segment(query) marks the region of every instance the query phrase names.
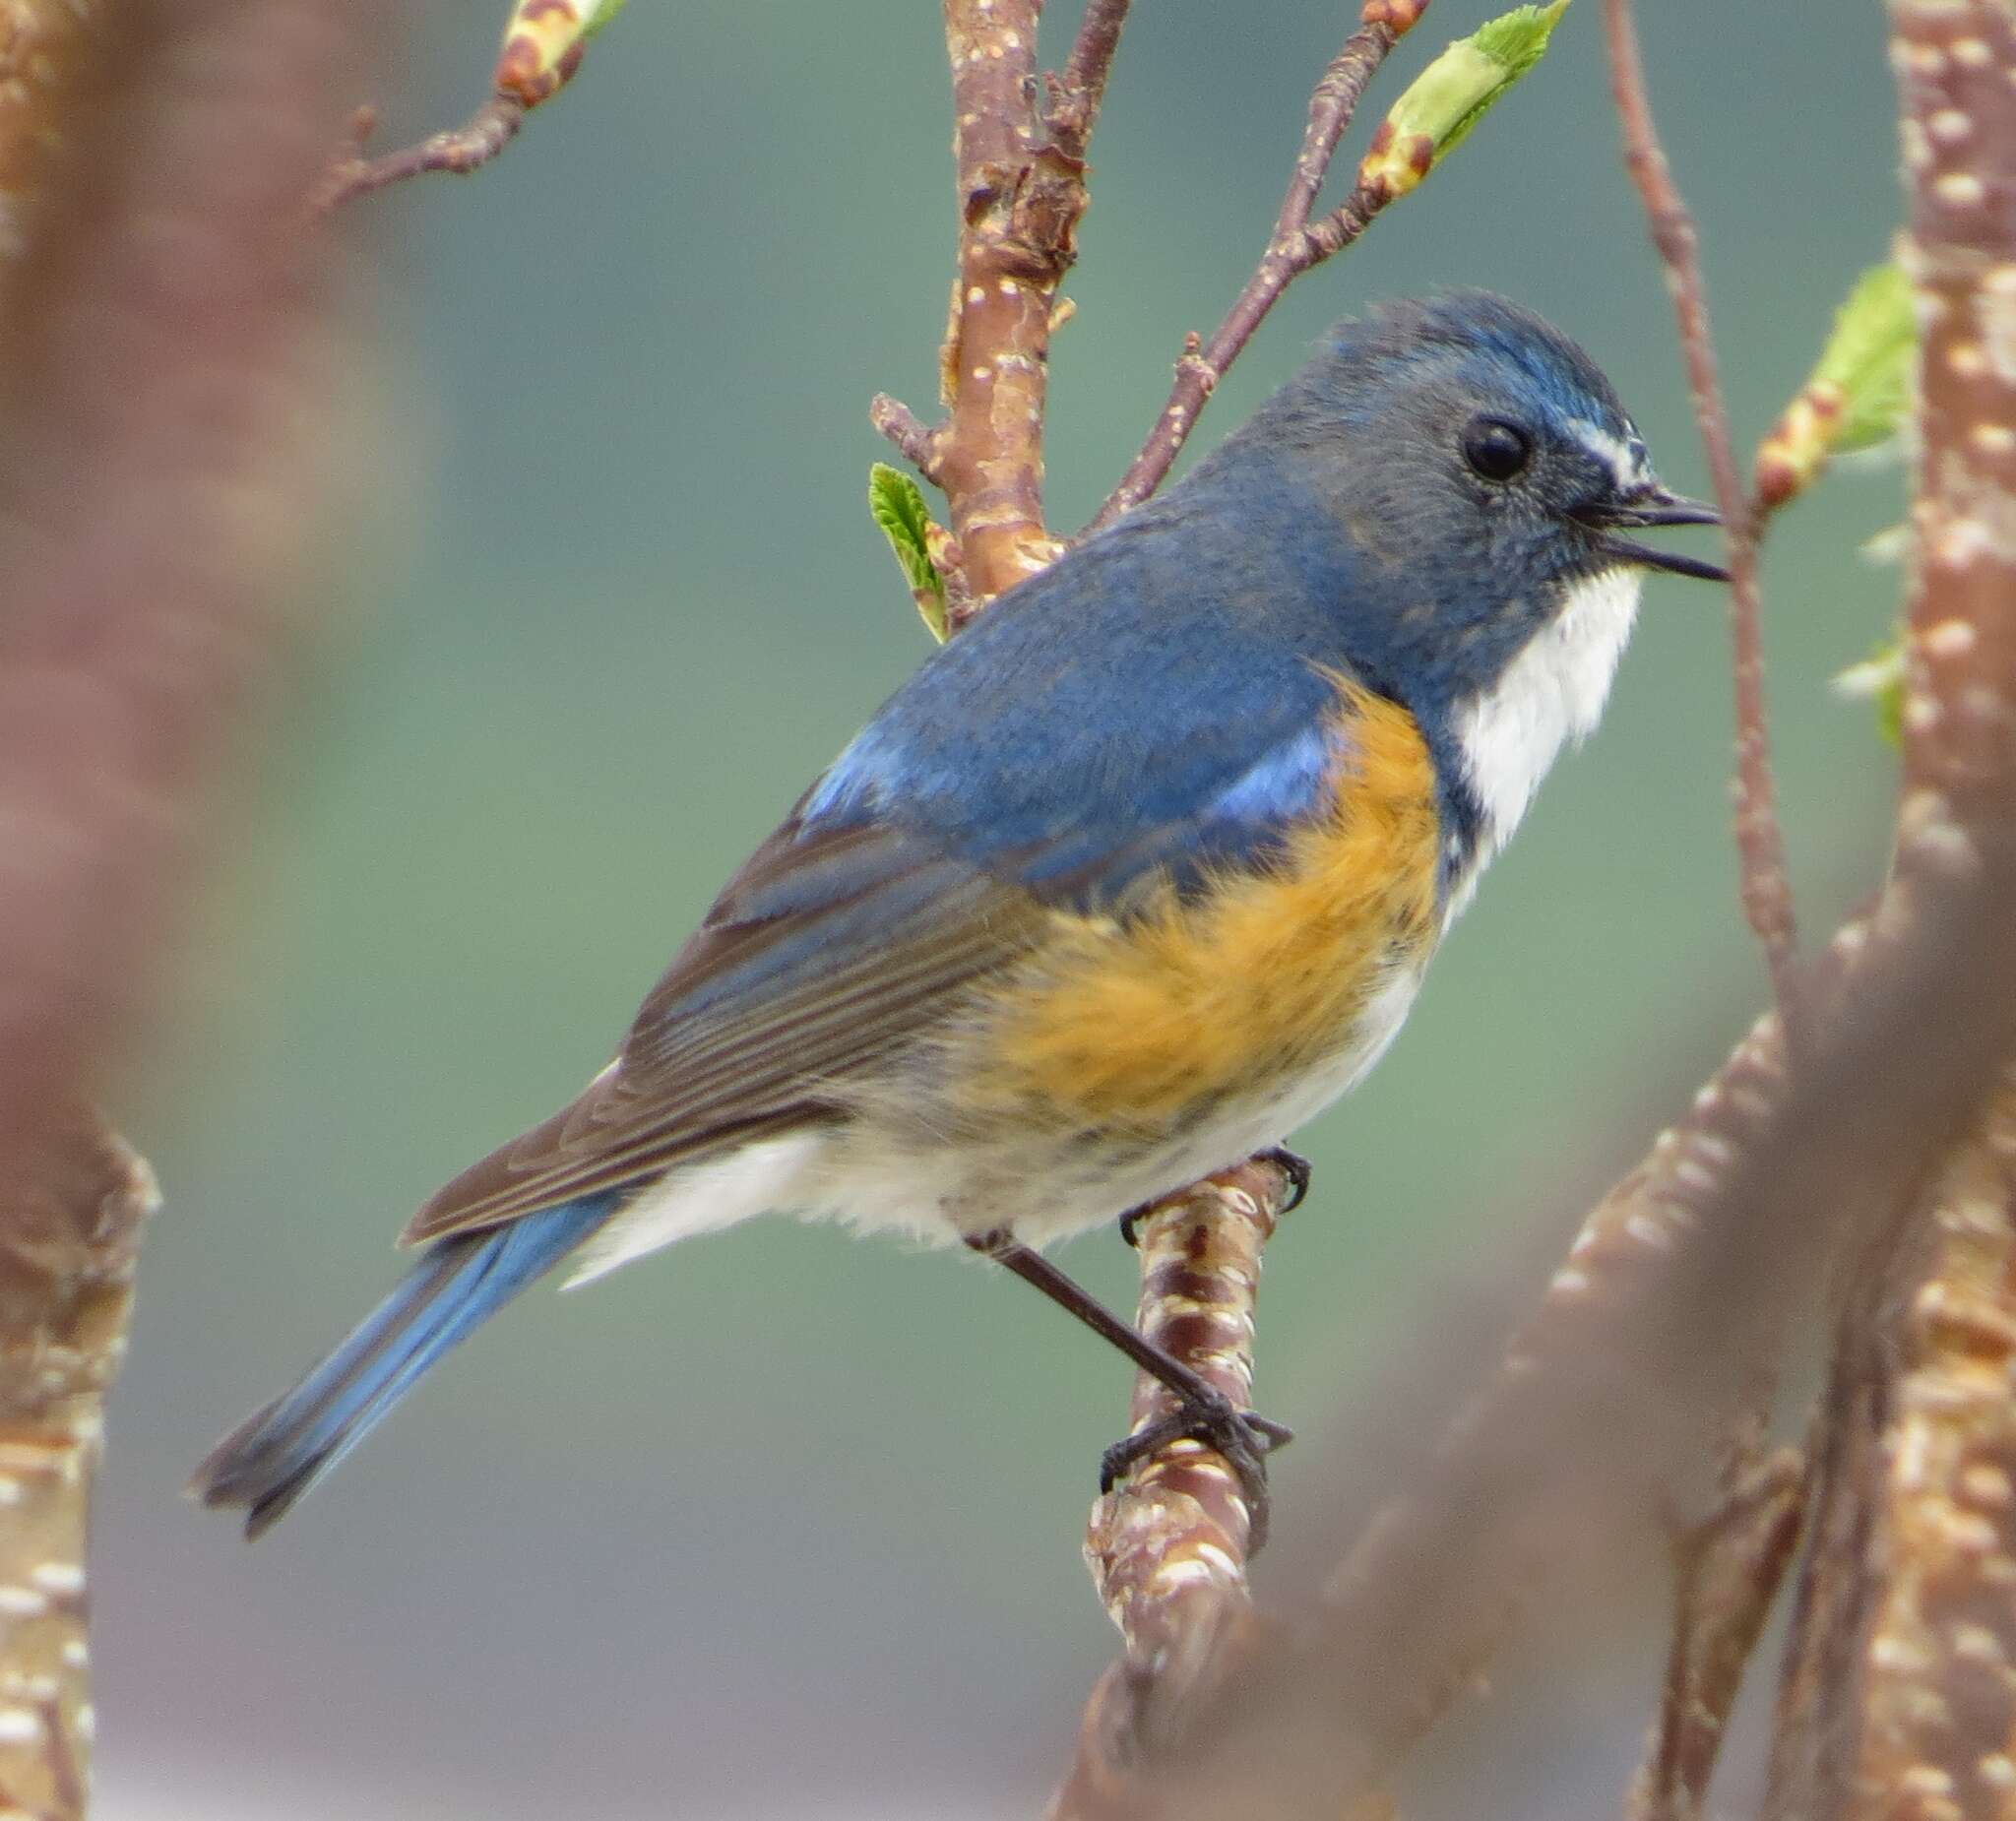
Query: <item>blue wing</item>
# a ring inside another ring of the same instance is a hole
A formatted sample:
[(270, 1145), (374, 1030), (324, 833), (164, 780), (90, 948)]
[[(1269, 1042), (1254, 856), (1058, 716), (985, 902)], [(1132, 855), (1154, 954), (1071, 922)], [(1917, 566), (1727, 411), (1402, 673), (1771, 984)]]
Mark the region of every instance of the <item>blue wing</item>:
[(1005, 597), (924, 665), (843, 753), (795, 812), (807, 831), (885, 823), (1048, 901), (1085, 909), (1119, 899), (1149, 870), (1164, 871), (1186, 889), (1206, 867), (1246, 862), (1315, 805), (1336, 762), (1337, 659), (1296, 640), (1298, 613), (1275, 608), (1277, 595), (1299, 601), (1306, 579), (1233, 552), (1199, 552), (1191, 539), (1128, 521)]
[(1059, 909), (1116, 908), (1153, 878), (1190, 889), (1208, 870), (1260, 862), (1296, 822), (1320, 809), (1338, 755), (1338, 682), (1285, 628), (1261, 583), (1284, 580), (1221, 550), (1217, 572), (1183, 559), (1187, 538), (1138, 534), (1131, 520), (1013, 593), (930, 659), (891, 700), (737, 874), (643, 1007), (615, 1064), (570, 1106), (450, 1182), (412, 1221), (407, 1240), (432, 1239), (647, 1178), (691, 1156), (836, 1114), (831, 1087), (915, 1039), (964, 990), (1031, 952)]

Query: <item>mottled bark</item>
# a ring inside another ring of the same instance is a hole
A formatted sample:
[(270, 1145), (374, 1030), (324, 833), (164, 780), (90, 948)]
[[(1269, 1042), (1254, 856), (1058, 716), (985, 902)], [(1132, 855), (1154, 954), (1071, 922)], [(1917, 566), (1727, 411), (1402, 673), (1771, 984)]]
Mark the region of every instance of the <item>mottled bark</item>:
[(8, 579), (0, 631), (0, 1804), (32, 1821), (77, 1821), (88, 1805), (91, 1719), (85, 1623), (87, 1524), (104, 1394), (120, 1361), (140, 1226), (155, 1198), (147, 1167), (86, 1108), (109, 1059), (143, 1011), (228, 728), (274, 651), (327, 407), (316, 260), (301, 230), (304, 207), (379, 7), (328, 9), (306, 0), (130, 0), (99, 26), (68, 0), (0, 12), (0, 186), (18, 236), (0, 270), (0, 572)]
[[(1256, 1624), (1246, 1571), (1252, 1520), (1229, 1463), (1200, 1442), (1172, 1443), (1093, 1507), (1085, 1550), (1101, 1600), (1124, 1639), (1124, 1654), (1097, 1685), (1084, 1714), (1076, 1759), (1050, 1809), (1052, 1821), (1082, 1821), (1124, 1812), (1144, 1768), (1195, 1725), (1243, 1655)], [(1142, 1275), (1140, 1332), (1196, 1370), (1240, 1409), (1251, 1403), (1255, 1313), (1262, 1255), (1290, 1183), (1280, 1164), (1258, 1160), (1206, 1180), (1160, 1204), (1135, 1224)], [(1142, 1373), (1133, 1396), (1131, 1426), (1137, 1432), (1176, 1410), (1174, 1398), (1157, 1380)]]

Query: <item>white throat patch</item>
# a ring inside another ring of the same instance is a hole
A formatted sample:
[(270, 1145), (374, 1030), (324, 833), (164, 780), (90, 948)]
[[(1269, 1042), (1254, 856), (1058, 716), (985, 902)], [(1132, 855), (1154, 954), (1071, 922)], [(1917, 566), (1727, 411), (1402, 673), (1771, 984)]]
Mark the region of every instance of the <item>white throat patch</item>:
[[(1471, 790), (1483, 815), (1477, 849), (1465, 888), (1511, 837), (1563, 744), (1580, 743), (1596, 726), (1635, 618), (1643, 579), (1636, 569), (1618, 568), (1573, 586), (1557, 617), (1515, 658), (1494, 685), (1459, 707), (1454, 720)], [(1469, 891), (1459, 888), (1451, 903), (1466, 899)]]

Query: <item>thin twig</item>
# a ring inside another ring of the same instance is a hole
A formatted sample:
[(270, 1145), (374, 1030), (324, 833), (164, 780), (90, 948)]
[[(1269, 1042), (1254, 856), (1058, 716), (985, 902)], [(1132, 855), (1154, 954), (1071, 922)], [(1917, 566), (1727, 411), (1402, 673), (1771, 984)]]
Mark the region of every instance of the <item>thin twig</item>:
[(1651, 238), (1664, 264), (1674, 305), (1697, 421), (1728, 544), (1735, 720), (1735, 831), (1742, 877), (1741, 896), (1748, 922), (1765, 949), (1777, 1003), (1793, 1038), (1797, 1036), (1796, 923), (1776, 808), (1763, 682), (1758, 519), (1735, 458), (1718, 372), (1694, 224), (1657, 137), (1629, 0), (1604, 0), (1604, 18), (1610, 61), (1612, 94), (1623, 135), (1625, 163), (1644, 205)]
[(1131, 0), (1088, 0), (1080, 28), (1063, 71), (1050, 83), (1050, 123), (1060, 148), (1070, 157), (1085, 157)]
[(871, 425), (915, 467), (921, 475), (933, 484), (939, 484), (939, 433), (922, 422), (908, 406), (886, 394), (878, 393), (871, 399), (869, 412)]
[(1372, 76), (1425, 6), (1367, 0), (1364, 23), (1345, 43), (1312, 92), (1304, 136), (1266, 251), (1209, 342), (1187, 341), (1166, 404), (1132, 464), (1086, 529), (1096, 532), (1150, 496), (1166, 477), (1213, 391), (1291, 283), (1354, 240), (1383, 202), (1359, 190), (1312, 226), (1309, 218), (1340, 142)]
[(528, 112), (555, 95), (579, 71), (590, 34), (612, 11), (608, 0), (515, 0), (492, 76), (490, 96), (463, 126), (438, 132), (412, 146), (371, 158), (362, 150), (376, 123), (375, 109), (361, 108), (355, 117), (351, 143), (336, 159), (311, 197), (311, 211), (321, 214), (356, 198), (429, 172), (468, 174), (494, 160), (518, 134)]
[(515, 95), (499, 94), (488, 98), (464, 125), (436, 133), (415, 144), (385, 155), (365, 157), (363, 149), (376, 125), (376, 111), (370, 107), (359, 108), (354, 120), (351, 148), (333, 163), (311, 197), (310, 212), (324, 214), (355, 199), (428, 172), (470, 173), (494, 159), (517, 135), (527, 112), (526, 104)]

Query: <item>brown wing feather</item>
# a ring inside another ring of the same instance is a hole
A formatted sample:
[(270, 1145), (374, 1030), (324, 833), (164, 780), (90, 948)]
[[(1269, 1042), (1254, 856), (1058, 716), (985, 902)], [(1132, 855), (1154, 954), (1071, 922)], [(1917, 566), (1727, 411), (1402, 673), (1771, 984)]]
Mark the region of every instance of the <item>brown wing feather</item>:
[(840, 1082), (915, 1037), (961, 989), (1026, 951), (1047, 914), (1036, 899), (888, 827), (858, 827), (807, 837), (789, 821), (748, 860), (647, 999), (616, 1060), (571, 1104), (455, 1177), (422, 1207), (401, 1237), (405, 1245), (494, 1224), (562, 1201), (642, 1180), (673, 1163), (774, 1130), (832, 1116), (821, 1084)]

